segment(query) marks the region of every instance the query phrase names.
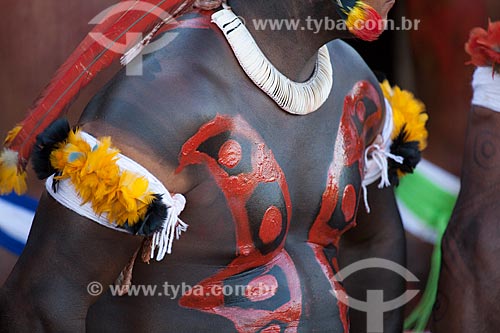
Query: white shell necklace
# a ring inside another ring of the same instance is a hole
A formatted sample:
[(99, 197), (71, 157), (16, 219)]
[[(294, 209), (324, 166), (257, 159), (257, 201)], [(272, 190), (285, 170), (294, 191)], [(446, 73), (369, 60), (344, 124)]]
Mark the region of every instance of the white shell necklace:
[(283, 110), (296, 115), (306, 115), (319, 109), (329, 97), (333, 83), (333, 73), (328, 49), (325, 45), (319, 49), (315, 71), (309, 80), (302, 83), (293, 81), (278, 71), (262, 52), (240, 18), (233, 13), (229, 7), (225, 6), (222, 10), (218, 11), (212, 15), (212, 20), (222, 31), (234, 53), (240, 65), (249, 78), (264, 92), (276, 102)]

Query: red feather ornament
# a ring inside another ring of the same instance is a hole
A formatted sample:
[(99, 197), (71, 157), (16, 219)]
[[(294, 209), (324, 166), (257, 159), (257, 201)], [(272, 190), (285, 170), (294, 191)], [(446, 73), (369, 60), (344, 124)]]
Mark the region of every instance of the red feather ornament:
[(376, 41), (385, 29), (385, 23), (381, 16), (374, 8), (362, 1), (356, 1), (354, 6), (348, 11), (346, 11), (347, 16), (346, 21), (346, 26), (353, 35), (362, 40), (367, 41)]
[(478, 27), (471, 30), (469, 39), (465, 46), (465, 50), (471, 56), (471, 60), (467, 63), (480, 67), (483, 66), (493, 66), (493, 69), (500, 73), (500, 21), (493, 22), (489, 21), (488, 31)]

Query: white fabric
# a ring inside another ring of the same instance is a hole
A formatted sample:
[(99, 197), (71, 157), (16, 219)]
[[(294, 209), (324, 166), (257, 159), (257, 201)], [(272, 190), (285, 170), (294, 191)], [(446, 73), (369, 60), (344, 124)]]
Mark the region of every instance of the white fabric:
[(453, 195), (457, 196), (460, 190), (460, 179), (456, 176), (436, 165), (422, 158), (415, 170), (417, 172), (423, 175), (437, 186), (441, 187), (441, 189)]
[[(159, 180), (146, 169), (131, 159), (121, 154), (118, 154), (117, 163), (121, 171), (126, 170), (142, 176), (148, 180), (149, 184), (149, 190), (153, 193), (162, 195), (162, 201), (168, 208), (167, 218), (164, 223), (161, 230), (153, 234), (152, 257), (153, 259), (156, 246), (158, 250), (156, 256), (156, 260), (162, 260), (166, 253), (170, 254), (174, 237), (178, 239), (181, 233), (187, 230), (187, 224), (181, 221), (178, 217), (185, 207), (186, 199), (180, 194), (176, 194), (172, 197), (169, 192)], [(109, 228), (122, 232), (129, 233), (130, 232), (117, 226), (115, 222), (107, 220), (107, 214), (97, 215), (92, 208), (91, 203), (82, 204), (82, 200), (69, 179), (59, 181), (57, 185), (57, 193), (53, 189), (54, 176), (50, 176), (46, 182), (46, 188), (49, 194), (57, 201), (64, 206), (80, 215)], [(95, 138), (85, 132), (81, 132), (82, 138), (92, 147), (100, 143)]]
[(262, 52), (240, 18), (235, 15), (226, 5), (225, 8), (212, 15), (212, 20), (222, 31), (242, 68), (250, 79), (264, 92), (276, 102), (283, 110), (296, 115), (306, 115), (319, 109), (329, 97), (333, 84), (333, 71), (327, 46), (320, 47), (315, 73), (306, 83), (294, 82), (278, 71)]
[(424, 241), (431, 244), (435, 244), (437, 239), (437, 233), (433, 229), (428, 226), (417, 216), (400, 201), (402, 200), (397, 200), (398, 207), (404, 229), (415, 236)]
[(497, 112), (500, 112), (500, 74), (496, 73), (493, 76), (493, 69), (490, 67), (478, 67), (475, 71), (472, 84), (474, 92), (473, 97), (472, 104), (490, 109)]
[(22, 243), (26, 243), (31, 226), (34, 216), (34, 212), (31, 210), (17, 205), (1, 198), (0, 199), (0, 229), (4, 232), (9, 236), (18, 241)]
[(390, 149), (392, 142), (391, 138), (394, 125), (392, 107), (386, 98), (385, 101), (386, 110), (384, 126), (381, 134), (378, 135), (373, 144), (366, 148), (365, 153), (365, 171), (362, 185), (364, 196), (364, 201), (367, 212), (370, 213), (370, 208), (368, 202), (367, 191), (367, 187), (375, 182), (380, 178), (379, 188), (387, 187), (391, 185), (389, 180), (388, 171), (388, 158), (392, 159), (398, 163), (402, 164), (404, 160), (403, 157), (397, 156), (390, 153)]

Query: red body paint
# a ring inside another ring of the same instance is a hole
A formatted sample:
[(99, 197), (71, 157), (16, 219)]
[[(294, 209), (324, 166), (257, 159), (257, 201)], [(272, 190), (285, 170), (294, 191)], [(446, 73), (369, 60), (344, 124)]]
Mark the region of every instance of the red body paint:
[(342, 209), (344, 216), (345, 220), (348, 221), (352, 220), (355, 214), (356, 208), (356, 204), (357, 200), (356, 195), (356, 191), (353, 185), (350, 184), (344, 189), (344, 193), (342, 201)]
[(277, 239), (281, 232), (282, 222), (282, 218), (281, 213), (276, 206), (269, 207), (264, 216), (259, 232), (259, 236), (264, 243), (271, 243)]
[[(203, 295), (186, 295), (178, 302), (182, 306), (224, 316), (232, 321), (239, 332), (256, 332), (262, 329), (275, 331), (275, 322), (280, 320), (287, 328), (287, 332), (296, 332), (302, 309), (302, 298), (299, 277), (293, 262), (284, 249), (285, 237), (268, 253), (264, 255), (253, 241), (248, 212), (246, 205), (259, 184), (268, 183), (276, 183), (281, 191), (286, 205), (286, 233), (290, 224), (291, 212), (291, 203), (285, 176), (271, 152), (266, 146), (262, 138), (240, 117), (219, 116), (201, 127), (198, 132), (185, 143), (181, 152), (178, 172), (190, 164), (205, 164), (224, 194), (232, 214), (236, 228), (237, 251), (236, 258), (224, 269), (215, 275), (198, 283), (205, 289)], [(246, 301), (256, 303), (251, 307), (243, 307), (236, 304), (225, 304), (225, 298), (221, 291), (225, 285), (241, 277), (242, 273), (251, 275), (256, 268), (256, 276), (247, 284), (248, 290), (254, 290), (257, 282), (266, 282), (271, 289), (260, 294), (247, 294)], [(268, 207), (260, 224), (258, 235), (263, 243), (273, 243), (283, 231), (283, 217), (281, 211), (275, 206)], [(251, 142), (251, 172), (230, 175), (223, 167), (234, 168), (243, 159), (241, 145), (236, 141), (237, 137)], [(217, 159), (200, 150), (200, 146), (208, 140), (226, 132), (231, 138), (222, 145)], [(288, 298), (274, 309), (264, 308), (259, 310), (259, 303), (273, 298), (278, 288), (285, 288), (289, 293)], [(277, 274), (276, 271), (282, 272), (281, 280), (270, 274)]]
[(280, 333), (281, 331), (281, 327), (280, 329), (279, 325), (273, 325), (268, 327), (263, 330), (262, 329), (262, 333)]
[[(202, 126), (198, 132), (183, 145), (180, 157), (180, 162), (177, 172), (192, 164), (206, 164), (218, 185), (222, 190), (227, 200), (236, 225), (238, 255), (248, 256), (257, 250), (252, 239), (249, 227), (248, 213), (245, 206), (252, 194), (260, 183), (271, 183), (276, 182), (279, 186), (285, 199), (287, 215), (287, 230), (290, 222), (291, 212), (291, 201), (284, 173), (277, 163), (271, 151), (266, 146), (262, 138), (240, 117), (232, 118), (218, 115), (214, 120)], [(253, 143), (251, 155), (252, 172), (230, 175), (221, 167), (218, 161), (206, 153), (199, 151), (200, 145), (209, 139), (227, 131), (233, 135), (243, 137)]]
[(274, 276), (270, 275), (264, 275), (256, 278), (249, 283), (245, 292), (245, 296), (250, 300), (254, 302), (262, 301), (270, 298), (274, 296), (278, 289), (278, 281)]
[(237, 141), (233, 140), (229, 140), (223, 144), (219, 152), (219, 156), (218, 163), (230, 169), (236, 167), (240, 163), (242, 156), (242, 150), (241, 146)]
[[(309, 243), (324, 274), (330, 283), (333, 291), (343, 289), (342, 285), (333, 277), (338, 269), (338, 265), (335, 259), (331, 264), (324, 253), (324, 247), (333, 245), (338, 251), (338, 245), (341, 235), (355, 225), (354, 217), (356, 212), (357, 200), (356, 190), (351, 183), (344, 186), (341, 207), (347, 226), (342, 229), (335, 229), (328, 224), (332, 217), (339, 200), (341, 173), (344, 169), (358, 163), (360, 178), (364, 165), (365, 138), (369, 130), (377, 130), (382, 121), (382, 107), (379, 95), (374, 87), (367, 80), (356, 83), (351, 92), (345, 99), (344, 108), (335, 144), (333, 161), (329, 167), (326, 186), (323, 196), (319, 213), (309, 233)], [(341, 302), (337, 302), (341, 319), (344, 327), (344, 331), (348, 332), (349, 327), (347, 306)], [(377, 110), (368, 117), (366, 113), (367, 109), (363, 99), (371, 99)], [(358, 133), (356, 121), (364, 122), (362, 133)]]
[[(291, 215), (291, 203), (285, 176), (274, 157), (260, 136), (240, 117), (218, 116), (203, 127), (183, 145), (180, 157), (179, 171), (192, 164), (205, 164), (225, 196), (236, 227), (236, 257), (227, 267), (197, 284), (203, 287), (203, 293), (184, 295), (179, 302), (181, 306), (222, 316), (232, 321), (238, 332), (281, 332), (296, 333), (302, 312), (302, 293), (298, 273), (292, 260), (284, 248), (285, 237), (279, 238), (288, 232)], [(341, 173), (358, 162), (359, 178), (363, 167), (365, 139), (368, 132), (378, 130), (382, 120), (382, 107), (378, 93), (370, 83), (363, 81), (357, 83), (346, 98), (335, 145), (333, 160), (328, 171), (326, 187), (322, 196), (320, 211), (309, 232), (308, 241), (321, 270), (334, 291), (344, 289), (335, 278), (335, 273), (339, 270), (336, 258), (330, 262), (325, 253), (325, 247), (338, 246), (340, 236), (355, 225), (354, 221), (358, 199), (355, 186), (351, 184), (341, 184)], [(251, 221), (247, 205), (255, 191), (261, 184), (277, 184), (285, 203), (285, 209), (270, 205), (263, 214), (261, 221)], [(223, 295), (224, 286), (241, 285), (242, 280), (246, 285), (245, 294), (233, 299)], [(341, 209), (347, 226), (341, 229), (332, 228), (329, 223), (337, 207)], [(348, 306), (336, 301), (345, 332), (348, 331)], [(202, 145), (208, 142), (219, 142), (221, 138), (226, 138), (215, 155)], [(251, 228), (258, 224), (258, 241), (264, 244), (270, 244), (272, 248), (265, 254), (255, 242), (255, 233)], [(377, 109), (368, 116), (367, 99), (374, 103)], [(245, 140), (250, 143), (250, 152), (242, 148)], [(357, 129), (358, 122), (363, 124), (361, 134)], [(250, 159), (250, 172), (245, 166)], [(240, 168), (247, 171), (234, 174)]]

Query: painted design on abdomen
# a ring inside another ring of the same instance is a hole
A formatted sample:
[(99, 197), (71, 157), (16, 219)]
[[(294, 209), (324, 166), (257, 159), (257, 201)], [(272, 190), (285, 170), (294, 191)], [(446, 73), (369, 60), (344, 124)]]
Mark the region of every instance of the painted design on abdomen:
[[(239, 116), (233, 117), (218, 115), (215, 119), (202, 126), (197, 133), (184, 144), (181, 151), (179, 171), (191, 164), (205, 164), (223, 193), (233, 217), (236, 233), (236, 258), (224, 269), (215, 275), (200, 282), (203, 292), (184, 295), (179, 302), (181, 306), (223, 316), (232, 321), (239, 332), (296, 332), (302, 309), (302, 297), (299, 277), (293, 261), (284, 249), (284, 245), (291, 218), (291, 203), (285, 176), (270, 150), (256, 131), (244, 120)], [(231, 290), (233, 294), (225, 295), (225, 290)]]

